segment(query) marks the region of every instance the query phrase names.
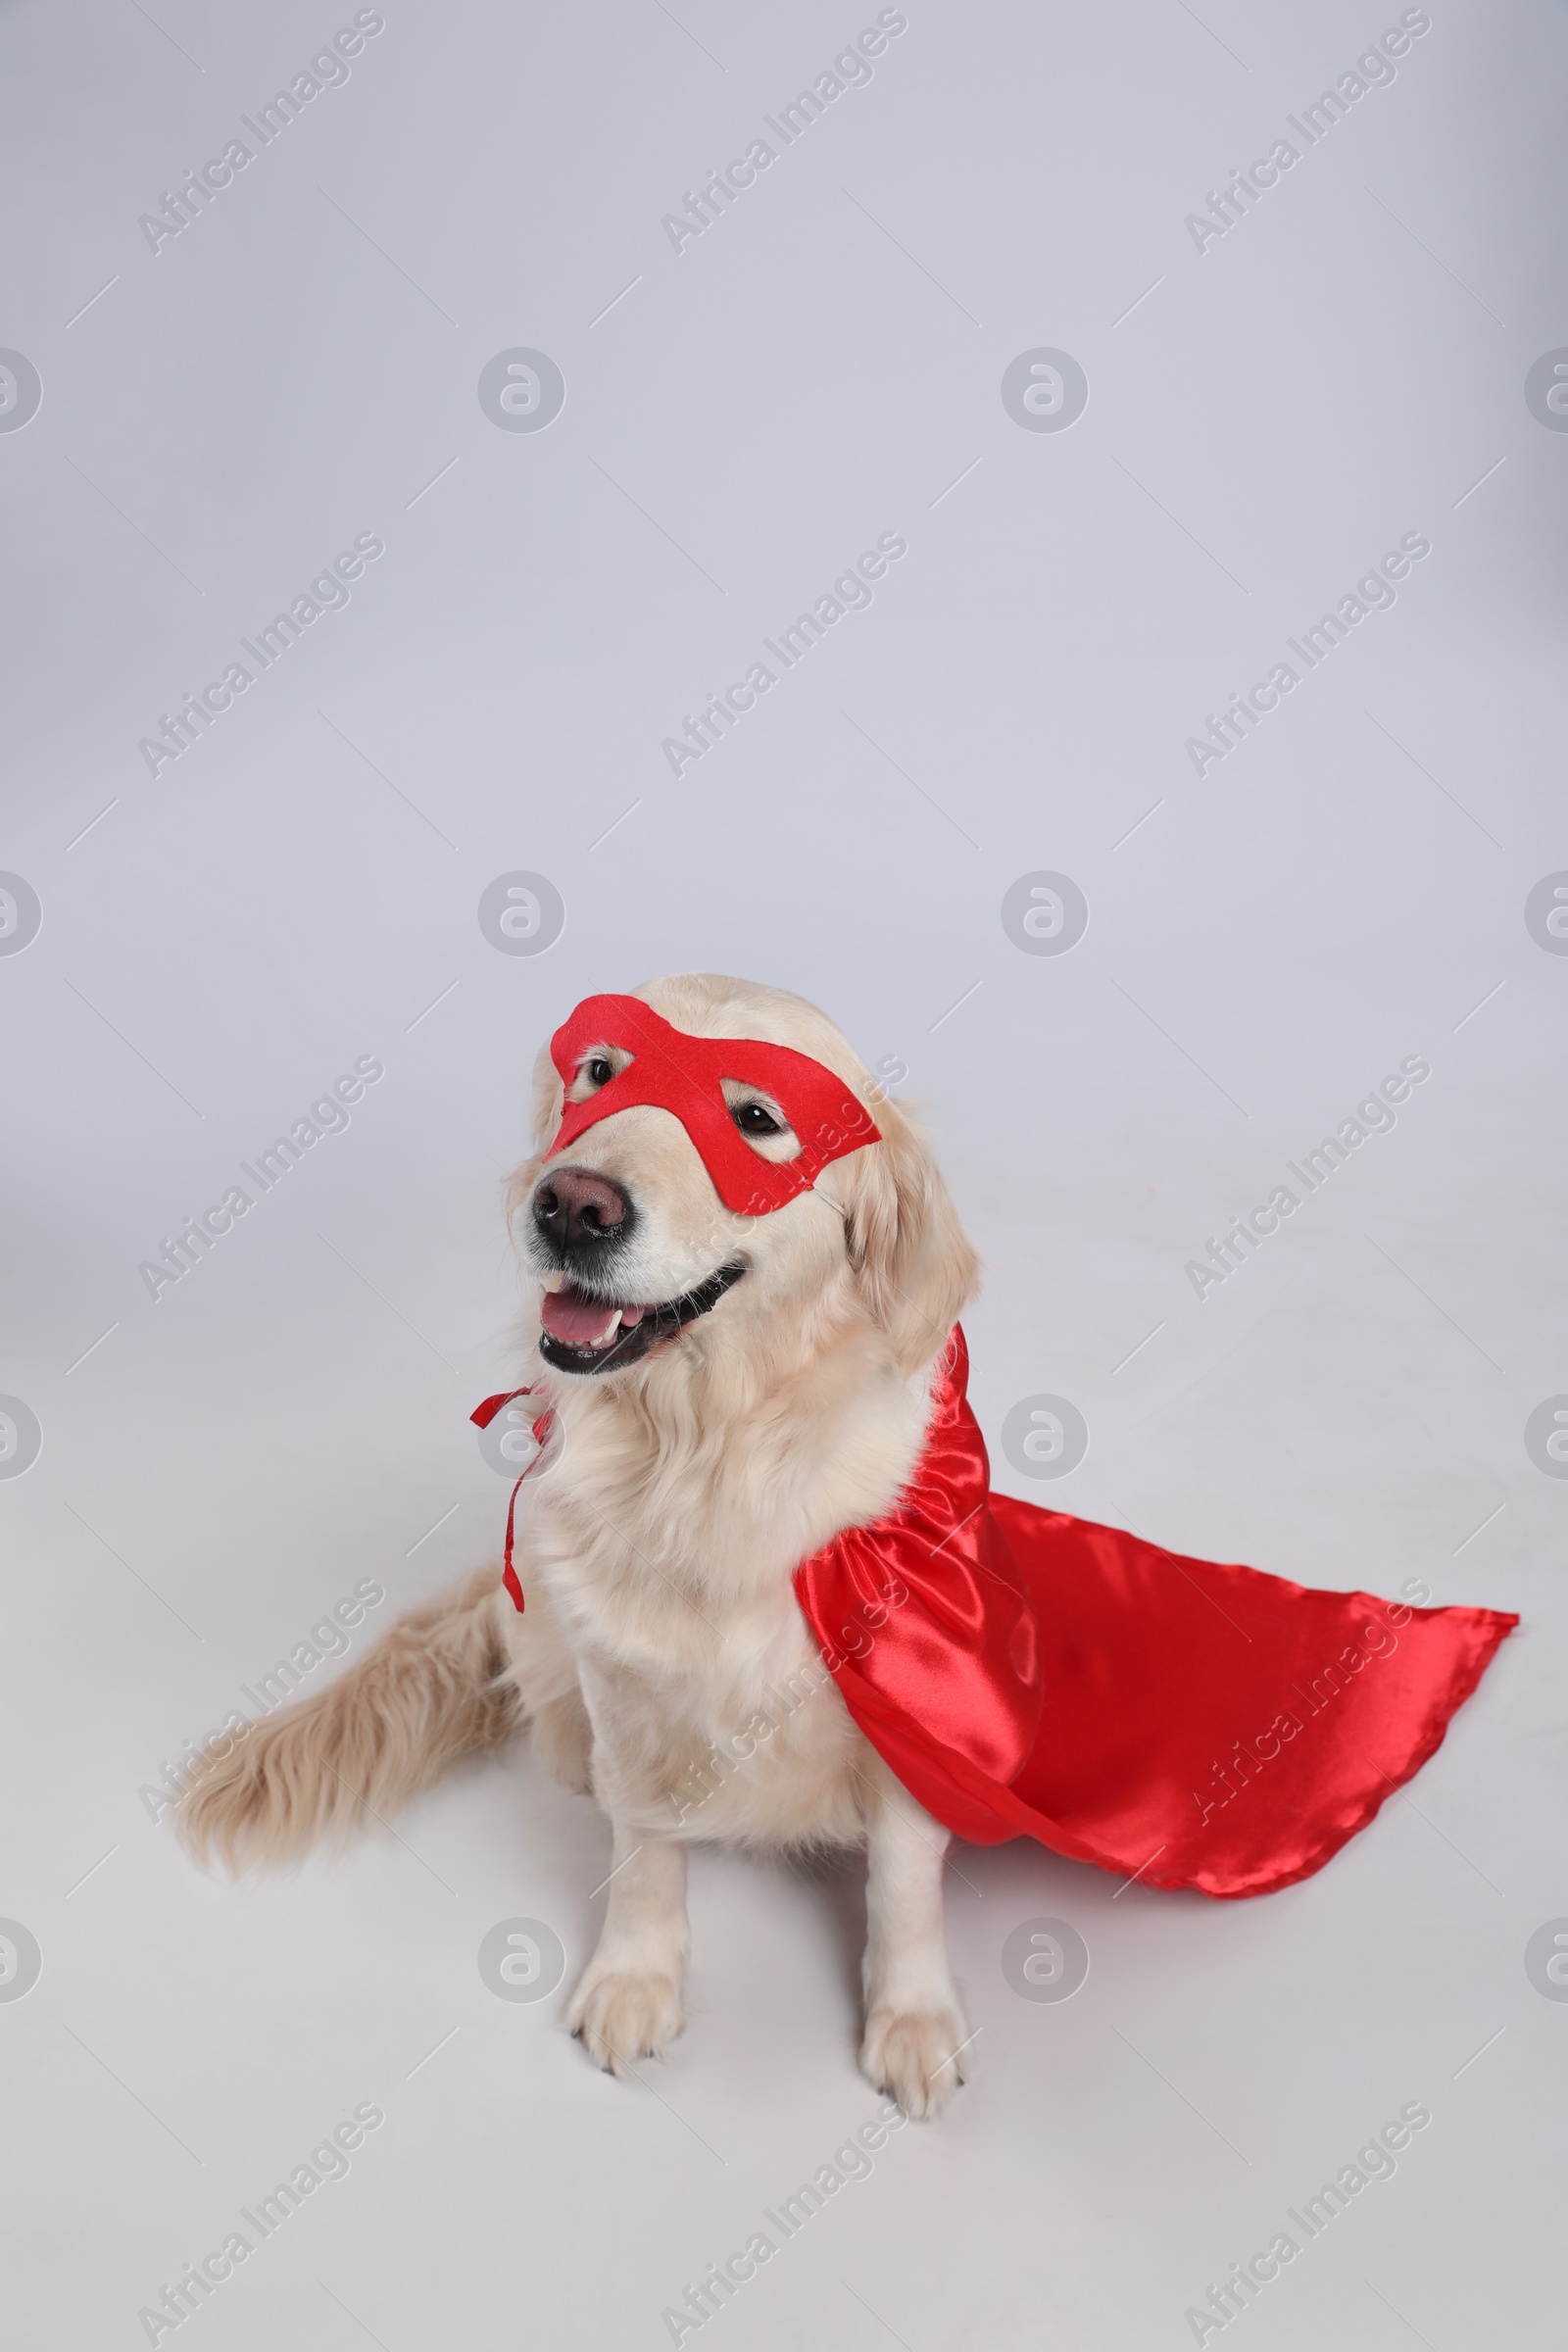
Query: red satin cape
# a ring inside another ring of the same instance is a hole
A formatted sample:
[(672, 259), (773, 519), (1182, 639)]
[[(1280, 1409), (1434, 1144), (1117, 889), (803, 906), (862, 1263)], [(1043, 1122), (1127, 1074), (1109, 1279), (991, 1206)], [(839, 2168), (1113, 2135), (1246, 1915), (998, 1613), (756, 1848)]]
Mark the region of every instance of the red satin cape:
[(1518, 1617), (1478, 1607), (1412, 1609), (1363, 1593), (1319, 1591), (1251, 1569), (1184, 1558), (1126, 1533), (990, 1493), (986, 1446), (966, 1398), (967, 1350), (956, 1329), (941, 1367), (925, 1447), (907, 1488), (886, 1519), (843, 1533), (795, 1570), (795, 1593), (854, 1720), (904, 1785), (955, 1835), (983, 1845), (1025, 1835), (1064, 1855), (1156, 1886), (1235, 1898), (1274, 1891), (1315, 1873), (1425, 1762)]
[[(855, 1722), (905, 1786), (953, 1833), (977, 1845), (1027, 1836), (1064, 1855), (1152, 1885), (1233, 1898), (1275, 1891), (1316, 1872), (1433, 1753), (1517, 1616), (1474, 1607), (1420, 1609), (1175, 1554), (1131, 1535), (990, 1492), (988, 1454), (966, 1396), (968, 1350), (956, 1328), (937, 1378), (925, 1446), (897, 1507), (879, 1522), (845, 1531), (794, 1571), (795, 1594)], [(504, 1585), (519, 1612), (525, 1601), (513, 1560), (517, 1480), (508, 1511)], [(471, 1417), (483, 1429), (524, 1388), (488, 1398)], [(544, 1412), (533, 1427), (542, 1446), (553, 1418)]]

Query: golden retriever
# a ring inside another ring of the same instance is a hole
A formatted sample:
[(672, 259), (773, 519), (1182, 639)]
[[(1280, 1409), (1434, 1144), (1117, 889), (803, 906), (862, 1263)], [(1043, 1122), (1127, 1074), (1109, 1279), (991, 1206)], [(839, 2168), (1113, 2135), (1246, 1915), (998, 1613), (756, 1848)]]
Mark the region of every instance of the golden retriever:
[[(332, 1686), (264, 1723), (190, 1788), (177, 1816), (189, 1847), (236, 1866), (282, 1861), (406, 1800), (460, 1753), (498, 1745), (524, 1724), (545, 1766), (569, 1788), (592, 1791), (613, 1831), (607, 1918), (566, 2018), (598, 2065), (618, 2073), (662, 2050), (683, 2026), (686, 1849), (693, 1838), (773, 1849), (866, 1845), (868, 1884), (861, 2067), (912, 2116), (935, 2115), (964, 2072), (965, 2034), (944, 1942), (942, 1878), (949, 1833), (909, 1796), (851, 1720), (795, 1599), (791, 1571), (837, 1533), (886, 1514), (916, 1465), (928, 1412), (931, 1369), (976, 1282), (977, 1262), (923, 1138), (820, 1010), (785, 991), (711, 975), (681, 975), (637, 992), (678, 1030), (781, 1044), (823, 1063), (873, 1112), (881, 1139), (833, 1161), (788, 1205), (749, 1219), (727, 1211), (686, 1129), (664, 1108), (639, 1103), (605, 1117), (546, 1163), (565, 1100), (584, 1100), (625, 1059), (608, 1046), (583, 1056), (567, 1089), (545, 1053), (536, 1072), (535, 1149), (510, 1186), (540, 1296), (525, 1330), (534, 1398), (559, 1419), (559, 1455), (534, 1484), (516, 1553), (526, 1611), (517, 1613), (492, 1565), (399, 1622)], [(731, 1117), (760, 1158), (789, 1159), (802, 1147), (764, 1093), (725, 1080)]]

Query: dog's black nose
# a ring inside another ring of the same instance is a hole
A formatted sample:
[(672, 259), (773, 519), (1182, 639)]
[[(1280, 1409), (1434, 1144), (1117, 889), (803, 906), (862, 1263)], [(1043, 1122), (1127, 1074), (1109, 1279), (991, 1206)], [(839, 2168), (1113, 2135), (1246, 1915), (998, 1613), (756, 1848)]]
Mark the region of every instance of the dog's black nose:
[(626, 1237), (632, 1218), (631, 1204), (623, 1190), (610, 1179), (570, 1167), (550, 1172), (537, 1184), (531, 1207), (536, 1229), (562, 1253)]

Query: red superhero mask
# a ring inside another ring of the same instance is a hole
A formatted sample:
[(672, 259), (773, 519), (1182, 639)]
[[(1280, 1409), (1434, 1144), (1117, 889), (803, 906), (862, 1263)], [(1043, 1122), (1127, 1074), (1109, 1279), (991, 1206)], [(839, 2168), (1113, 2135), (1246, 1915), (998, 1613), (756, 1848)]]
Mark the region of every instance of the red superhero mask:
[[(585, 1055), (595, 1047), (616, 1047), (634, 1058), (588, 1100), (567, 1105), (545, 1157), (566, 1151), (588, 1128), (623, 1109), (647, 1104), (669, 1111), (683, 1126), (727, 1209), (754, 1217), (781, 1208), (812, 1187), (823, 1166), (881, 1138), (879, 1131), (845, 1080), (806, 1054), (760, 1040), (701, 1037), (677, 1030), (638, 998), (603, 994), (582, 1001), (551, 1041), (551, 1056), (564, 1086), (570, 1086)], [(760, 1159), (736, 1126), (720, 1083), (725, 1079), (756, 1087), (776, 1102), (802, 1147), (787, 1162)]]

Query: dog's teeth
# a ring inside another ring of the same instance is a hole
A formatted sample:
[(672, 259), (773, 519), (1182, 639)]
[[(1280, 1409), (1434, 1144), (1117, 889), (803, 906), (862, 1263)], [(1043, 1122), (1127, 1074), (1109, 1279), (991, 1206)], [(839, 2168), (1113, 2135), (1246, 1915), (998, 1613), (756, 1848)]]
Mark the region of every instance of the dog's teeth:
[(549, 1274), (542, 1279), (542, 1288), (545, 1293), (555, 1293), (565, 1287), (567, 1277), (564, 1271)]

